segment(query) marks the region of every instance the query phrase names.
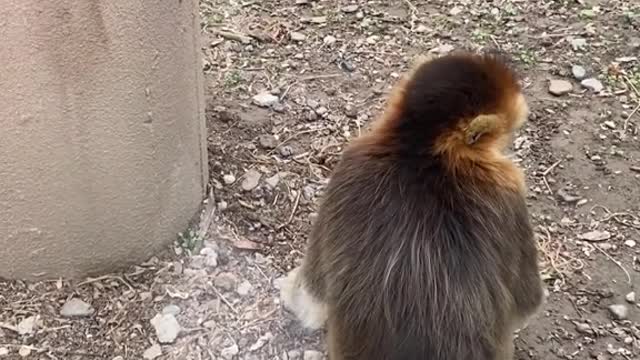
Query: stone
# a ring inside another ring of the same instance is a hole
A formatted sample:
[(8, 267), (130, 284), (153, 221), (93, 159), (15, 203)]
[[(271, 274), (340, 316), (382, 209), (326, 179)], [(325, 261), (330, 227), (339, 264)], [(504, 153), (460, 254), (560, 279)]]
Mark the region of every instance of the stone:
[(594, 78), (588, 78), (590, 79), (585, 79), (580, 82), (583, 87), (598, 93), (604, 89), (604, 87), (602, 83), (598, 80)]
[(589, 232), (578, 235), (578, 238), (582, 240), (590, 241), (594, 241), (594, 242), (607, 240), (611, 238), (611, 233), (607, 231), (604, 231), (594, 230)]
[(323, 39), (323, 43), (328, 46), (330, 46), (336, 43), (337, 39), (333, 36), (332, 35), (328, 35)]
[(452, 16), (456, 16), (463, 12), (463, 8), (459, 6), (454, 6), (449, 12), (450, 15)]
[(302, 357), (302, 353), (299, 351), (301, 350), (291, 350), (287, 352), (287, 356), (289, 360), (300, 360)]
[(181, 328), (177, 320), (173, 314), (158, 314), (151, 319), (151, 325), (154, 327), (158, 341), (162, 344), (170, 344), (174, 342), (177, 338), (181, 330)]
[(299, 42), (305, 41), (307, 36), (299, 32), (291, 32), (290, 35), (291, 40)]
[(293, 150), (292, 147), (288, 146), (285, 146), (279, 147), (279, 151), (281, 156), (286, 157), (288, 157), (292, 155), (293, 154)]
[(162, 309), (162, 314), (166, 314), (177, 315), (181, 312), (181, 308), (178, 306), (174, 304), (169, 304)]
[(322, 116), (326, 114), (328, 111), (329, 110), (325, 107), (323, 106), (319, 106), (315, 111), (318, 115)]
[(269, 187), (273, 189), (276, 188), (280, 181), (280, 175), (278, 174), (273, 175), (273, 176), (266, 179), (265, 182)]
[(246, 296), (250, 294), (253, 289), (253, 286), (247, 281), (245, 280), (239, 284), (236, 290), (237, 293), (242, 296)]
[(593, 331), (590, 325), (586, 323), (579, 323), (577, 324), (576, 325), (576, 329), (579, 333), (586, 334), (593, 334)]
[(620, 304), (609, 305), (608, 309), (610, 313), (615, 320), (623, 320), (627, 319), (628, 315), (628, 308), (626, 305)]
[(162, 354), (162, 349), (160, 345), (158, 344), (154, 344), (143, 352), (143, 358), (147, 360), (152, 360), (157, 358), (161, 356)]
[(220, 354), (224, 359), (228, 360), (232, 360), (236, 354), (237, 355), (239, 353), (239, 349), (237, 343), (233, 345), (223, 349), (222, 350)]
[(227, 174), (223, 175), (223, 182), (227, 185), (233, 184), (236, 180), (235, 176), (232, 174)]
[(236, 277), (232, 274), (228, 272), (224, 272), (217, 275), (214, 280), (214, 286), (221, 289), (226, 291), (230, 291), (233, 290), (237, 281)]
[(587, 44), (587, 43), (586, 39), (582, 38), (574, 38), (570, 40), (571, 45), (574, 51), (580, 50), (580, 49), (584, 48)]
[(563, 80), (551, 80), (549, 84), (549, 90), (548, 88), (549, 93), (550, 93), (555, 96), (561, 96), (566, 94), (572, 91), (573, 90), (573, 86), (569, 81)]
[(608, 120), (610, 121), (606, 121), (605, 120), (604, 125), (607, 127), (611, 129), (615, 129), (616, 127), (616, 123), (613, 121)]
[(636, 302), (636, 293), (632, 291), (625, 296), (625, 300), (630, 303), (632, 303), (632, 304)]
[(258, 141), (261, 147), (265, 149), (272, 149), (276, 148), (277, 144), (277, 140), (276, 140), (275, 136), (274, 136), (270, 134), (259, 135)]
[(323, 355), (321, 352), (313, 350), (305, 350), (303, 356), (303, 360), (321, 360), (323, 359)]
[(77, 317), (88, 317), (94, 313), (93, 307), (89, 304), (77, 298), (73, 298), (65, 303), (61, 309), (60, 313), (62, 317), (70, 318)]
[(584, 79), (586, 75), (586, 71), (585, 68), (579, 65), (573, 65), (571, 71), (572, 69), (572, 73), (575, 79), (579, 80), (583, 80)]
[(624, 245), (630, 248), (632, 248), (636, 246), (636, 242), (633, 240), (626, 240), (625, 242), (624, 240)]
[(210, 248), (205, 247), (200, 251), (200, 255), (206, 256), (205, 257), (205, 261), (204, 261), (206, 266), (214, 268), (218, 266), (218, 253), (214, 250)]
[(342, 12), (347, 13), (347, 14), (354, 13), (358, 11), (358, 5), (354, 4), (355, 5), (349, 5), (342, 7)]
[(25, 358), (29, 356), (30, 355), (32, 351), (31, 347), (23, 345), (19, 348), (18, 354), (22, 357)]
[(258, 106), (267, 108), (272, 106), (279, 102), (279, 100), (278, 96), (276, 96), (267, 91), (263, 91), (253, 97), (253, 103)]
[(261, 172), (260, 174), (257, 170), (252, 169), (248, 171), (247, 171), (244, 176), (244, 180), (242, 181), (241, 186), (244, 191), (250, 191), (257, 187), (259, 183), (261, 176)]
[(0, 347), (0, 356), (4, 356), (9, 355), (9, 349), (5, 347)]
[(19, 335), (27, 335), (33, 333), (34, 330), (36, 325), (37, 320), (37, 316), (31, 316), (26, 318), (25, 318), (18, 324), (16, 329)]

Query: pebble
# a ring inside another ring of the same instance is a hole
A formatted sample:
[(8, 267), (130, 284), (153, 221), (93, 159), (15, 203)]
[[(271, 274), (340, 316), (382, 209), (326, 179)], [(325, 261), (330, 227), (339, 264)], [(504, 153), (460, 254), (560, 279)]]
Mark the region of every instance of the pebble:
[(347, 104), (346, 106), (345, 104), (344, 112), (345, 116), (349, 117), (350, 118), (357, 118), (358, 113), (357, 112), (356, 108), (352, 105), (351, 104)]
[(594, 230), (589, 232), (578, 235), (578, 238), (582, 240), (591, 241), (603, 241), (608, 239), (611, 238), (611, 233), (607, 231), (604, 231)]
[(273, 175), (273, 176), (266, 179), (265, 182), (269, 187), (273, 189), (276, 188), (280, 181), (280, 175), (278, 174)]
[(151, 324), (154, 328), (159, 342), (163, 344), (168, 344), (173, 343), (176, 339), (181, 330), (181, 328), (178, 322), (173, 314), (158, 314), (151, 319)]
[(551, 80), (549, 84), (549, 88), (548, 90), (552, 95), (559, 96), (565, 95), (573, 90), (573, 86), (569, 81), (563, 80)]
[(232, 174), (225, 174), (223, 177), (223, 182), (227, 185), (233, 184), (236, 180), (235, 176)]
[(293, 153), (293, 149), (289, 146), (283, 146), (279, 148), (280, 155), (284, 157), (287, 157), (292, 155)]
[(244, 191), (250, 191), (257, 187), (259, 183), (261, 177), (261, 173), (256, 170), (252, 169), (245, 173), (244, 179), (242, 182), (241, 186)]
[(354, 5), (349, 5), (342, 7), (342, 11), (345, 13), (353, 13), (357, 12), (358, 8), (358, 5)]
[(66, 318), (77, 317), (86, 317), (91, 315), (94, 311), (93, 307), (87, 303), (77, 298), (73, 298), (65, 303), (61, 309), (60, 313), (62, 317), (68, 317)]
[(628, 315), (628, 309), (626, 305), (620, 304), (613, 304), (615, 305), (610, 305), (608, 308), (610, 312), (614, 319), (619, 320), (623, 320), (627, 319)]
[(630, 248), (632, 248), (636, 246), (636, 241), (632, 240), (626, 240), (624, 243), (624, 245)]
[(328, 35), (323, 39), (323, 43), (328, 46), (330, 46), (334, 44), (337, 40), (334, 36)]
[(276, 137), (270, 134), (265, 134), (259, 136), (258, 140), (261, 147), (267, 149), (273, 149), (277, 146), (277, 142)]
[(249, 347), (249, 351), (254, 352), (260, 349), (261, 348), (273, 338), (273, 337), (272, 333), (268, 332), (262, 336), (253, 344)]
[(0, 347), (0, 356), (4, 356), (9, 354), (9, 349), (5, 347)]
[(17, 330), (19, 335), (25, 335), (33, 333), (36, 324), (36, 320), (37, 320), (36, 316), (29, 316), (31, 317), (24, 318), (17, 326)]
[(586, 334), (593, 334), (593, 331), (590, 325), (586, 323), (579, 323), (577, 324), (576, 325), (576, 329), (579, 333)]
[(166, 314), (177, 315), (181, 312), (181, 308), (178, 306), (174, 304), (169, 304), (162, 309), (162, 314)]
[(425, 33), (429, 31), (430, 30), (427, 26), (423, 24), (419, 24), (415, 29), (415, 32), (418, 33)]
[(603, 90), (604, 87), (602, 83), (598, 80), (594, 78), (590, 78), (581, 81), (581, 85), (586, 88), (595, 92), (599, 92)]
[(217, 267), (218, 265), (218, 253), (213, 249), (206, 247), (202, 249), (201, 248), (200, 255), (206, 256), (205, 257), (205, 264), (209, 267)]
[(218, 288), (222, 289), (226, 291), (230, 291), (233, 290), (237, 281), (236, 277), (232, 274), (228, 272), (224, 272), (219, 274), (218, 274), (214, 280), (214, 285)]
[(148, 360), (152, 360), (157, 358), (161, 356), (162, 354), (162, 350), (160, 345), (158, 344), (154, 344), (143, 352), (143, 358)]
[(253, 286), (247, 281), (245, 280), (239, 284), (236, 290), (237, 293), (242, 296), (246, 296), (250, 294), (253, 288)]
[(459, 15), (463, 10), (463, 8), (459, 6), (454, 6), (449, 12), (450, 15), (455, 16)]
[(570, 42), (572, 47), (574, 50), (575, 51), (579, 50), (587, 45), (587, 43), (586, 39), (582, 38), (572, 38)]
[(321, 116), (327, 113), (328, 111), (329, 110), (325, 107), (323, 106), (319, 106), (315, 111), (317, 114)]
[(572, 68), (572, 73), (575, 79), (576, 78), (578, 80), (582, 80), (584, 79), (586, 75), (586, 71), (585, 68), (579, 65), (573, 65)]
[(616, 126), (615, 122), (611, 121), (606, 121), (605, 120), (604, 125), (611, 129), (615, 129), (616, 127)]
[(303, 360), (321, 360), (323, 359), (323, 355), (321, 352), (313, 350), (306, 350), (303, 355)]
[(290, 35), (291, 40), (300, 42), (306, 40), (306, 35), (303, 34), (299, 32), (291, 32)]
[(270, 107), (274, 105), (279, 102), (279, 98), (269, 92), (265, 91), (263, 91), (253, 97), (253, 103), (258, 106), (263, 107)]
[(630, 303), (635, 303), (636, 301), (636, 293), (632, 291), (625, 296), (625, 300)]
[(235, 344), (233, 345), (223, 349), (222, 350), (220, 354), (224, 359), (229, 360), (233, 359), (233, 357), (239, 353), (239, 350), (238, 345)]
[(30, 347), (26, 346), (22, 345), (24, 346), (21, 346), (18, 352), (18, 354), (22, 357), (27, 357), (31, 354), (31, 350), (32, 351)]

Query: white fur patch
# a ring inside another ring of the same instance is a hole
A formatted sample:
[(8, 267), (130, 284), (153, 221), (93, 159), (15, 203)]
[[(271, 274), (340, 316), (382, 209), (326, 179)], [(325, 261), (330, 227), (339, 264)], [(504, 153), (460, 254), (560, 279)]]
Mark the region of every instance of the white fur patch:
[(304, 280), (299, 274), (300, 267), (292, 270), (282, 282), (280, 292), (283, 305), (289, 310), (295, 314), (305, 328), (312, 329), (318, 329), (322, 327), (326, 321), (327, 317), (327, 306), (321, 301), (310, 294), (306, 288)]

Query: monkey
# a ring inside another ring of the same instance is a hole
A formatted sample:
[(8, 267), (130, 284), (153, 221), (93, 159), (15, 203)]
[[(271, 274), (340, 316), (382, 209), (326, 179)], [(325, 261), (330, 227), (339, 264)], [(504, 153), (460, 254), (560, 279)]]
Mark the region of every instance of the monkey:
[(529, 109), (515, 71), (500, 54), (459, 51), (433, 59), (421, 60), (395, 85), (382, 112), (369, 131), (351, 141), (333, 170), (308, 239), (306, 252), (301, 264), (289, 272), (281, 286), (281, 296), (284, 307), (294, 313), (305, 328), (318, 329), (326, 326), (327, 345), (330, 360), (510, 360), (514, 357), (513, 335), (539, 310), (544, 300), (543, 283), (539, 272), (537, 249), (526, 203), (525, 173), (504, 154), (513, 135), (527, 120)]

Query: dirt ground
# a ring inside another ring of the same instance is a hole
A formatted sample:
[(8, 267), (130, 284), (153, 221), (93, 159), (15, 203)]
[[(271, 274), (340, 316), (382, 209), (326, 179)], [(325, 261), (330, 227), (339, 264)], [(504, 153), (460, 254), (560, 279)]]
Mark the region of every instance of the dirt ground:
[[(346, 141), (360, 134), (379, 113), (389, 90), (417, 54), (443, 54), (457, 48), (499, 48), (513, 57), (520, 72), (533, 114), (513, 143), (513, 156), (527, 172), (530, 209), (537, 232), (544, 276), (550, 296), (542, 312), (517, 336), (517, 360), (578, 359), (640, 359), (640, 143), (638, 137), (640, 92), (640, 3), (632, 1), (475, 0), (459, 1), (349, 1), (275, 0), (263, 1), (201, 0), (203, 51), (207, 87), (210, 169), (214, 201), (202, 215), (212, 223), (205, 237), (196, 231), (184, 234), (170, 251), (134, 268), (78, 283), (59, 281), (38, 283), (0, 282), (0, 359), (256, 359), (306, 360), (323, 359), (323, 333), (306, 333), (280, 305), (276, 281), (300, 260), (317, 202)], [(90, 304), (93, 310), (71, 317), (60, 309), (73, 297)]]

